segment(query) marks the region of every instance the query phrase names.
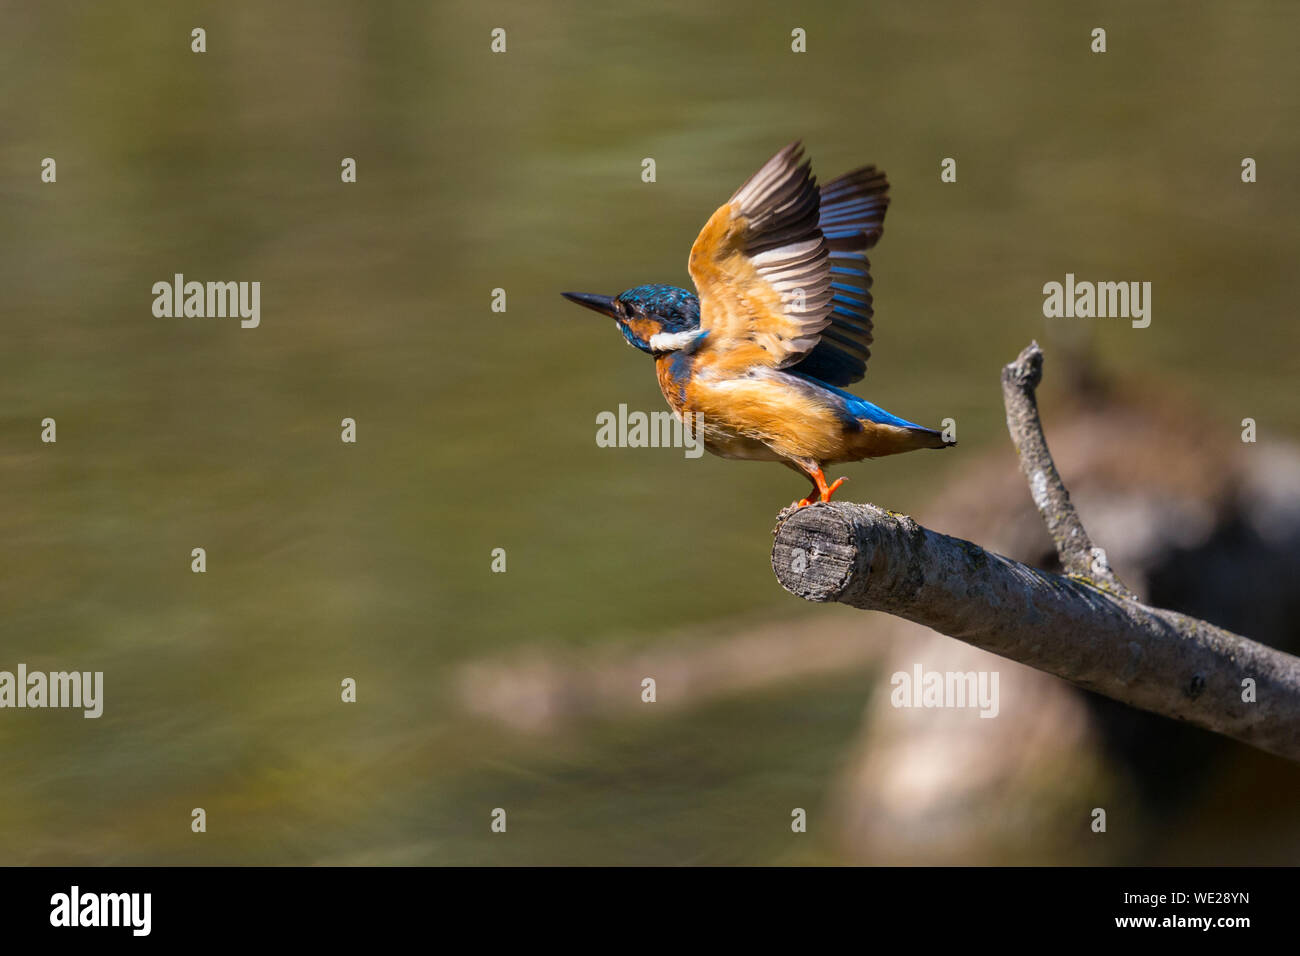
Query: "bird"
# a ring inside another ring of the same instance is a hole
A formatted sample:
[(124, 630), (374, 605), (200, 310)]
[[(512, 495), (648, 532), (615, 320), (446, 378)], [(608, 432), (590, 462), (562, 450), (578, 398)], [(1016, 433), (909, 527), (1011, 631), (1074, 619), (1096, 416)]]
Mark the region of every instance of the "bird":
[(825, 467), (921, 449), (940, 449), (955, 445), (939, 431), (905, 420), (842, 388), (864, 378), (873, 340), (872, 278), (866, 252), (880, 239), (889, 198), (886, 173), (869, 164), (819, 186), (801, 142), (795, 141), (776, 153), (710, 216), (689, 250), (688, 270), (698, 294), (669, 284), (642, 284), (614, 296), (565, 291), (564, 298), (613, 319), (628, 344), (654, 358), (658, 384), (672, 412), (702, 437), (705, 449), (722, 458), (780, 462), (805, 476), (813, 487), (792, 509), (829, 501), (846, 478), (827, 483)]

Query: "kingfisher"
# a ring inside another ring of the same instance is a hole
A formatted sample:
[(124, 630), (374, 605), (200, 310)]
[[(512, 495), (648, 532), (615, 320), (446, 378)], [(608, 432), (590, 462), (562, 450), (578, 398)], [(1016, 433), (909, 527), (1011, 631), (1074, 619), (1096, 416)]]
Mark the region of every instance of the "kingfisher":
[(628, 344), (654, 358), (659, 387), (672, 411), (695, 431), (708, 451), (723, 458), (780, 462), (806, 476), (813, 488), (791, 507), (829, 501), (846, 478), (827, 483), (824, 467), (920, 449), (949, 447), (941, 432), (907, 421), (842, 388), (864, 378), (873, 338), (872, 278), (866, 253), (880, 238), (889, 201), (887, 177), (873, 165), (856, 169), (820, 187), (798, 140), (774, 155), (710, 216), (691, 248), (687, 268), (698, 294), (669, 284), (640, 285), (614, 296), (566, 292), (563, 297), (613, 319)]

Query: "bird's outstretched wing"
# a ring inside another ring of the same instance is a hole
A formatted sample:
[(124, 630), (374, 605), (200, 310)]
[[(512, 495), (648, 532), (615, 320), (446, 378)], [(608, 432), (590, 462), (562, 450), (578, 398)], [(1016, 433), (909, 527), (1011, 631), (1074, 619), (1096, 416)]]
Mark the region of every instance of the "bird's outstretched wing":
[(873, 325), (870, 266), (865, 252), (879, 241), (889, 200), (887, 179), (883, 171), (867, 166), (844, 175), (821, 187), (819, 226), (828, 245), (830, 279), (833, 292), (829, 326), (822, 331), (818, 345), (792, 370), (838, 386), (848, 385), (864, 377), (870, 354)]
[(818, 226), (819, 194), (808, 162), (802, 162), (802, 146), (796, 142), (778, 152), (712, 215), (693, 244), (688, 267), (700, 296), (701, 328), (709, 333), (705, 346), (718, 360), (741, 367), (756, 365), (783, 368), (797, 363), (816, 346), (820, 333), (829, 323), (831, 300), (828, 247)]
[(871, 339), (869, 276), (863, 251), (878, 239), (887, 199), (885, 176), (870, 168), (845, 175), (819, 192), (799, 142), (780, 151), (711, 216), (692, 247), (688, 266), (701, 299), (701, 328), (710, 333), (704, 344), (718, 362), (738, 368), (750, 366), (794, 367), (836, 385), (862, 377)]

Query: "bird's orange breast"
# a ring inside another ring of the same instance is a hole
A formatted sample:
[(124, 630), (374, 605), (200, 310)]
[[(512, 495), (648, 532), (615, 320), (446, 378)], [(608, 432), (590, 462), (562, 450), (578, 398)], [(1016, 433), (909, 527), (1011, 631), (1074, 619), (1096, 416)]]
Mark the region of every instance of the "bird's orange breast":
[(764, 371), (731, 377), (712, 368), (706, 356), (674, 353), (657, 358), (656, 369), (660, 387), (671, 408), (680, 416), (696, 415), (710, 449), (727, 457), (762, 458), (751, 446), (754, 441), (773, 451), (774, 457), (808, 459), (825, 463), (854, 461), (889, 455), (928, 446), (931, 440), (913, 430), (859, 419), (848, 421), (830, 401), (820, 397), (816, 389), (793, 387), (781, 374)]

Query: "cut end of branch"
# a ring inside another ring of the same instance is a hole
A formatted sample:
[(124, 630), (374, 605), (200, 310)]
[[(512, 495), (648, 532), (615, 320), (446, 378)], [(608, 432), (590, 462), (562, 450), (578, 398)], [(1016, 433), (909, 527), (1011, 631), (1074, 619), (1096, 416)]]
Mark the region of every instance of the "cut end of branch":
[(1034, 390), (1040, 384), (1042, 377), (1043, 353), (1037, 341), (1031, 341), (1030, 345), (1024, 348), (1015, 361), (1003, 367), (1002, 378), (1004, 384), (1012, 384), (1022, 390)]
[(859, 552), (855, 539), (853, 513), (846, 505), (818, 503), (794, 511), (778, 524), (771, 559), (775, 575), (786, 590), (809, 601), (830, 602), (840, 599), (855, 574)]

